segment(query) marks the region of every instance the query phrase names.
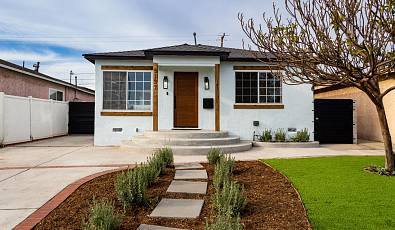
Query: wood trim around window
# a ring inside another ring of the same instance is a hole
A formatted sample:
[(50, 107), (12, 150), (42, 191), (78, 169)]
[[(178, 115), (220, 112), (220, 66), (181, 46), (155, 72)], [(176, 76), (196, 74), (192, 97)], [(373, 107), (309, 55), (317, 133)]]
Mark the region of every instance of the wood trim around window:
[(153, 65), (153, 115), (153, 131), (158, 131), (158, 65), (159, 64), (155, 63)]
[(233, 66), (233, 69), (236, 70), (280, 70), (282, 69), (277, 66)]
[(117, 66), (107, 65), (103, 65), (102, 67), (101, 65), (101, 70), (142, 70), (151, 71), (153, 70), (153, 66)]
[(152, 112), (134, 111), (102, 111), (101, 114), (101, 116), (152, 116)]
[(215, 86), (215, 131), (220, 131), (220, 64), (215, 64)]
[(284, 104), (267, 104), (261, 103), (263, 104), (257, 103), (250, 104), (246, 103), (242, 103), (238, 104), (234, 104), (233, 108), (236, 109), (284, 109)]

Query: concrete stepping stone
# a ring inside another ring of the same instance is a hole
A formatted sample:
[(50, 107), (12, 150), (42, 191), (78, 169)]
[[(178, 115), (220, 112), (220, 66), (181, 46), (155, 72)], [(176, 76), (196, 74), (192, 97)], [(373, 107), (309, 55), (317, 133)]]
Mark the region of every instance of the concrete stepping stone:
[(175, 169), (177, 170), (194, 169), (201, 169), (205, 168), (199, 163), (183, 163), (179, 164), (175, 164)]
[(174, 179), (178, 180), (193, 179), (208, 179), (206, 170), (176, 170)]
[(205, 200), (187, 199), (171, 199), (163, 198), (150, 215), (150, 217), (155, 217), (178, 218), (195, 218), (199, 217), (204, 201)]
[(199, 182), (187, 181), (177, 180), (173, 180), (167, 190), (168, 193), (183, 193), (202, 194), (206, 194), (207, 186), (207, 182)]
[(154, 225), (150, 225), (142, 224), (136, 229), (139, 230), (183, 230), (185, 229), (173, 228), (160, 226)]

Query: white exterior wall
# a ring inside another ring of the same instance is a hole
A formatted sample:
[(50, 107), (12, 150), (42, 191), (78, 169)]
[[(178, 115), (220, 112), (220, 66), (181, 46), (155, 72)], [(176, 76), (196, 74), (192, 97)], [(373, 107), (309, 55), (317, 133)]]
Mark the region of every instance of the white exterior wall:
[[(287, 85), (283, 83), (283, 99), (284, 109), (232, 109), (235, 102), (235, 72), (232, 67), (235, 65), (242, 65), (240, 66), (253, 65), (244, 62), (240, 63), (225, 62), (221, 63), (220, 78), (220, 118), (221, 130), (228, 131), (230, 134), (239, 135), (242, 140), (252, 140), (254, 130), (260, 135), (264, 129), (271, 129), (274, 131), (279, 128), (285, 128), (283, 129), (294, 128), (300, 129), (307, 128), (310, 132), (310, 137), (313, 141), (313, 136), (314, 126), (313, 121), (314, 117), (313, 92), (310, 85)], [(259, 121), (260, 125), (257, 127), (253, 127), (253, 121)]]
[[(280, 128), (294, 128), (301, 129), (306, 128), (313, 133), (313, 93), (310, 85), (291, 86), (283, 84), (283, 97), (284, 109), (232, 109), (235, 102), (235, 72), (232, 65), (254, 65), (254, 64), (243, 62), (238, 63), (226, 62), (221, 62), (220, 81), (220, 114), (221, 130), (230, 132), (231, 134), (238, 135), (245, 140), (252, 140), (254, 130), (260, 134), (264, 128), (269, 128), (273, 130)], [(219, 57), (154, 57), (155, 62), (159, 63), (158, 74), (158, 126), (159, 130), (168, 130), (173, 128), (173, 124), (174, 72), (198, 72), (199, 80), (198, 92), (199, 120), (199, 129), (215, 130), (215, 109), (203, 109), (203, 98), (214, 98), (214, 65), (219, 62)], [(153, 61), (130, 61), (108, 60), (96, 60), (95, 128), (95, 136), (94, 141), (97, 146), (119, 145), (122, 141), (130, 139), (139, 132), (146, 130), (152, 130), (152, 125), (153, 121), (151, 116), (101, 116), (102, 109), (103, 89), (103, 73), (101, 69), (101, 65), (106, 65), (153, 66)], [(167, 75), (169, 82), (169, 86), (167, 90), (163, 89), (163, 77)], [(210, 86), (209, 90), (204, 90), (204, 77), (209, 77)], [(254, 127), (252, 122), (256, 120), (260, 122), (260, 127)], [(113, 132), (113, 128), (122, 128), (122, 132)], [(313, 134), (311, 132), (311, 138), (313, 139)]]
[[(147, 130), (152, 130), (152, 116), (143, 116), (139, 117), (135, 116), (101, 116), (100, 114), (103, 110), (103, 72), (101, 69), (101, 65), (134, 66), (153, 66), (153, 61), (131, 61), (109, 60), (96, 60), (95, 65), (96, 76), (95, 85), (95, 127), (94, 144), (98, 146), (103, 146), (120, 145), (123, 140), (127, 140), (138, 133)], [(113, 132), (113, 128), (122, 128), (122, 132)]]
[(54, 101), (50, 100), (38, 99), (30, 97), (22, 97), (6, 95), (0, 91), (0, 145), (10, 144), (23, 142), (62, 135), (66, 135), (68, 132), (68, 102)]

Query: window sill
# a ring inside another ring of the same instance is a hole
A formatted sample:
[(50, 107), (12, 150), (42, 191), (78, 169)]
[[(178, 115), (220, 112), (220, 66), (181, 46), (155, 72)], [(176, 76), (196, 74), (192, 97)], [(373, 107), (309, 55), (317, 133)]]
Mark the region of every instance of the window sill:
[(234, 110), (235, 109), (284, 109), (284, 104), (276, 103), (271, 104), (251, 103), (237, 103), (233, 105)]
[(101, 114), (101, 116), (152, 116), (152, 112), (150, 111), (102, 111)]

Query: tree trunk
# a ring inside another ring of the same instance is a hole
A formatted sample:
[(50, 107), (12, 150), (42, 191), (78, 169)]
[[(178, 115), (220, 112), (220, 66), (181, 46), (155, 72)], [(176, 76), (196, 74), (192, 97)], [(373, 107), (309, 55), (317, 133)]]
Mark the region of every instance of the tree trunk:
[(384, 105), (382, 101), (381, 100), (380, 104), (376, 105), (376, 110), (377, 110), (382, 133), (385, 151), (385, 167), (388, 173), (393, 173), (394, 171), (394, 156), (392, 142), (386, 115)]

